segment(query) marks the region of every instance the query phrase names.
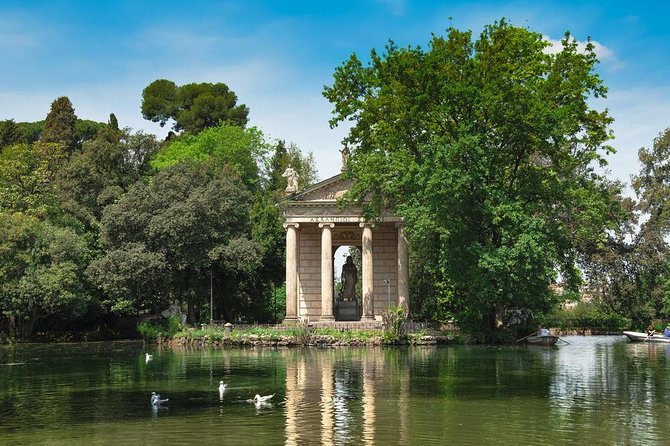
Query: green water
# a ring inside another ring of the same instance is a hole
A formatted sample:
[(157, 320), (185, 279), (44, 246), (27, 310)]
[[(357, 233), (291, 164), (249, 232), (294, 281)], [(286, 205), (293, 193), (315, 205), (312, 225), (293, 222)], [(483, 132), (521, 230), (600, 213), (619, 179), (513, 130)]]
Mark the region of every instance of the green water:
[[(551, 348), (514, 346), (500, 347), (465, 346), (399, 349), (290, 349), (162, 350), (136, 343), (65, 344), (0, 347), (0, 444), (240, 444), (249, 445), (292, 444), (462, 445), (670, 445), (670, 345), (628, 343), (623, 337), (566, 337), (570, 345)], [(153, 410), (148, 401), (153, 390), (170, 399), (165, 408)], [(257, 394), (275, 394), (270, 404), (258, 407), (247, 400)], [(223, 396), (217, 390), (219, 379), (229, 384)], [(149, 363), (144, 359), (147, 351), (155, 356)]]

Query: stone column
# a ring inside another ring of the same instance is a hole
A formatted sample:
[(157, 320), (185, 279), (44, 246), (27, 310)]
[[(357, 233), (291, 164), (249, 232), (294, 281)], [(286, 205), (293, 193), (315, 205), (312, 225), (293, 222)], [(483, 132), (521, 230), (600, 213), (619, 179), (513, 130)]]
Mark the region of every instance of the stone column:
[(286, 316), (283, 322), (294, 322), (298, 320), (297, 312), (298, 304), (298, 274), (297, 270), (298, 254), (297, 231), (299, 227), (299, 223), (285, 223), (283, 228), (287, 229), (286, 240)]
[(332, 242), (332, 235), (331, 230), (335, 225), (332, 223), (319, 223), (319, 228), (322, 228), (321, 247), (321, 294), (322, 298), (321, 303), (321, 321), (334, 321), (333, 310), (333, 265)]
[(285, 420), (285, 436), (287, 445), (292, 445), (299, 444), (300, 434), (299, 422), (301, 418), (300, 408), (303, 398), (302, 389), (299, 384), (299, 378), (300, 368), (295, 355), (285, 355), (286, 365), (286, 383), (284, 412)]
[(375, 402), (375, 390), (374, 386), (375, 380), (374, 365), (368, 355), (363, 358), (363, 394), (361, 399), (362, 409), (362, 444), (367, 445), (375, 445), (375, 440), (376, 409)]
[(327, 359), (320, 363), (321, 367), (321, 445), (334, 445), (334, 425), (335, 427), (333, 400), (334, 398), (334, 388), (333, 365), (331, 359)]
[(359, 223), (363, 229), (362, 242), (362, 292), (363, 296), (362, 321), (374, 321), (374, 294), (373, 259), (373, 252), (372, 229), (375, 225), (371, 223)]
[(409, 287), (408, 283), (409, 273), (408, 244), (405, 235), (402, 222), (397, 222), (397, 236), (398, 240), (397, 247), (397, 288), (398, 298), (397, 305), (404, 309), (406, 316), (409, 312)]

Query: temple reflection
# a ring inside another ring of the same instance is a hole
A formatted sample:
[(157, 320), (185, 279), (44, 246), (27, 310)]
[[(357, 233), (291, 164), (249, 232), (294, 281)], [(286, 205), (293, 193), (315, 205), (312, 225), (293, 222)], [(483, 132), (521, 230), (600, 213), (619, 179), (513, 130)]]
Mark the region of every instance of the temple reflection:
[[(409, 399), (409, 377), (400, 373), (390, 373), (389, 367), (394, 368), (398, 365), (388, 361), (382, 349), (350, 350), (338, 351), (286, 351), (285, 437), (287, 446), (309, 442), (317, 442), (325, 445), (354, 443), (370, 445), (383, 442), (379, 436), (378, 423), (383, 422), (387, 433), (390, 426), (396, 426), (392, 436), (397, 440), (403, 441), (408, 424), (407, 403)], [(393, 386), (398, 392), (398, 402), (390, 407), (379, 407), (378, 395), (380, 386)], [(320, 431), (316, 432), (313, 426), (320, 426)]]

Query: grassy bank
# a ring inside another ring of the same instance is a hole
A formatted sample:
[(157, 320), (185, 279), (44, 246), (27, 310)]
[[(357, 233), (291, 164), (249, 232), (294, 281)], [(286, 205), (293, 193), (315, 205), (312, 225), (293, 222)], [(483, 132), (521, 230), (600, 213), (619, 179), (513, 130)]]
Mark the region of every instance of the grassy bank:
[(424, 331), (412, 333), (388, 329), (374, 330), (340, 329), (328, 327), (315, 327), (305, 324), (299, 324), (292, 326), (271, 326), (267, 327), (255, 326), (233, 327), (211, 326), (198, 329), (192, 328), (179, 330), (175, 333), (162, 333), (155, 337), (159, 343), (174, 346), (271, 346), (277, 347), (306, 346), (336, 347), (341, 346), (416, 345), (426, 345), (448, 343), (458, 343), (459, 339), (455, 334), (445, 333), (428, 333)]

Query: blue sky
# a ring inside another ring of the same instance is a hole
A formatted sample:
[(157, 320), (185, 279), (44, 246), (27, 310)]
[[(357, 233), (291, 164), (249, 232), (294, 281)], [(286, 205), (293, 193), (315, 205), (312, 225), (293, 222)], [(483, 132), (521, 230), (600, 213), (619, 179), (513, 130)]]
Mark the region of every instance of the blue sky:
[(323, 86), (331, 83), (334, 69), (353, 52), (365, 57), (372, 48), (381, 49), (390, 38), (401, 46), (427, 44), (431, 33), (442, 34), (448, 26), (480, 32), (483, 26), (506, 16), (516, 26), (525, 26), (557, 41), (568, 30), (581, 42), (589, 36), (597, 43), (601, 62), (598, 69), (610, 91), (607, 99), (594, 104), (599, 108), (607, 107), (616, 120), (613, 126), (618, 153), (609, 158), (611, 174), (624, 181), (638, 171), (637, 150), (643, 146), (650, 147), (656, 135), (670, 125), (670, 30), (667, 24), (670, 8), (665, 2), (577, 1), (544, 2), (540, 1), (426, 1), (378, 0), (342, 2), (310, 1), (120, 1), (0, 2), (0, 119), (31, 121), (44, 119), (54, 98), (68, 95), (79, 118), (106, 121), (110, 113), (115, 113), (121, 125), (163, 136), (168, 131), (140, 117), (141, 90), (155, 79), (166, 78), (181, 84), (192, 82), (224, 82), (237, 93), (240, 102), (250, 106), (250, 120), (270, 137), (294, 142), (304, 151), (313, 151), (321, 180), (339, 172), (339, 143), (347, 129), (329, 129), (330, 105), (322, 96)]

